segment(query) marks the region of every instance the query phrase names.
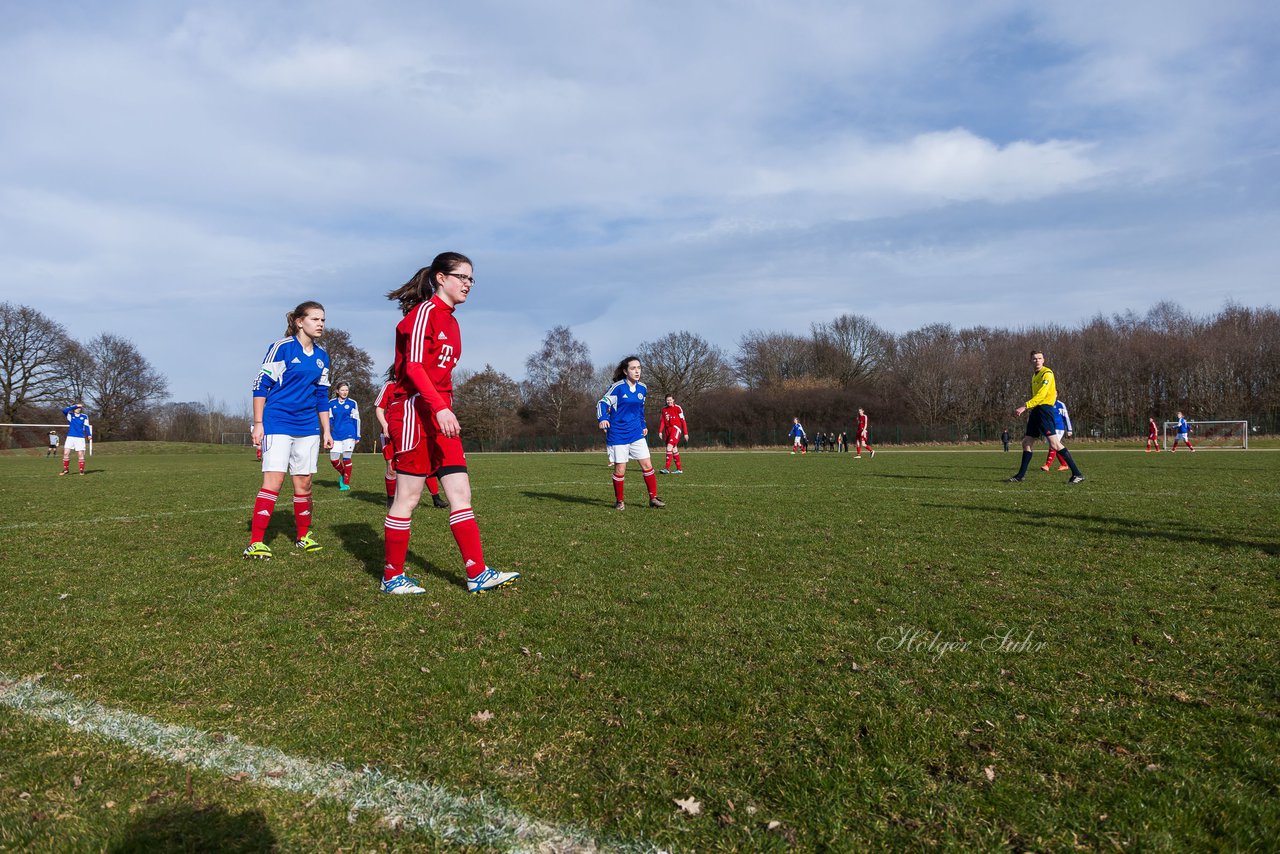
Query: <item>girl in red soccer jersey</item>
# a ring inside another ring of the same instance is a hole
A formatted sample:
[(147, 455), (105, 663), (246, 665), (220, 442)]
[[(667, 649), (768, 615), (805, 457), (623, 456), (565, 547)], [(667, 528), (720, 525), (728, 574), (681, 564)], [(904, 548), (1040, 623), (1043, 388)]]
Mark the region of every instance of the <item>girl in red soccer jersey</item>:
[[(380, 441), (382, 445), (382, 453), (387, 464), (384, 479), (387, 497), (386, 506), (390, 510), (396, 490), (397, 479), (394, 464), (394, 447), (390, 439), (388, 423), (386, 419), (386, 409), (395, 398), (397, 387), (392, 379), (384, 384), (377, 397), (375, 404), (375, 414), (380, 426)], [(426, 478), (426, 488), (431, 495), (434, 507), (446, 509), (449, 505), (440, 497), (437, 477)], [(394, 369), (390, 369), (387, 374), (392, 375)]]
[(1154, 417), (1149, 417), (1147, 442), (1146, 445), (1146, 452), (1151, 453), (1153, 446), (1156, 452), (1160, 452), (1161, 449), (1158, 437), (1158, 428)]
[(485, 565), (478, 526), (471, 505), (471, 490), (460, 435), (462, 429), (452, 409), (452, 372), (461, 355), (460, 331), (453, 311), (466, 301), (474, 283), (471, 259), (456, 252), (438, 254), (429, 267), (422, 268), (404, 285), (386, 295), (399, 303), (404, 316), (395, 331), (394, 381), (399, 393), (385, 411), (389, 432), (394, 445), (395, 495), (385, 523), (385, 559), (382, 591), (395, 594), (419, 594), (425, 592), (417, 580), (403, 574), (409, 541), (411, 516), (429, 476), (437, 476), (452, 509), (448, 521), (463, 560), (469, 592), (477, 593), (505, 585), (519, 578), (519, 573), (498, 571)]
[(681, 407), (676, 404), (673, 395), (666, 395), (665, 400), (666, 404), (661, 413), (660, 433), (666, 444), (666, 465), (660, 474), (670, 474), (673, 461), (675, 465), (675, 474), (683, 474), (679, 453), (679, 443), (682, 437), (687, 437), (687, 424)]
[(855, 459), (860, 459), (864, 447), (870, 452), (870, 456), (874, 459), (875, 453), (874, 449), (869, 445), (869, 420), (863, 409), (859, 407), (858, 412), (857, 427), (855, 433)]

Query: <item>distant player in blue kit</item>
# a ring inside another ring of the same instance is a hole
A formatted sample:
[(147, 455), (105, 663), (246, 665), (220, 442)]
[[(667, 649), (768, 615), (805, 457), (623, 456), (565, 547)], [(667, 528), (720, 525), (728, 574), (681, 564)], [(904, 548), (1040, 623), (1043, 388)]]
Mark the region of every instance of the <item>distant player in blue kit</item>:
[(789, 433), (793, 440), (792, 456), (799, 450), (802, 454), (807, 453), (807, 446), (805, 442), (806, 434), (797, 416), (795, 417)]
[[(1069, 413), (1064, 402), (1059, 398), (1053, 405), (1054, 409), (1054, 433), (1060, 445), (1065, 435), (1071, 438), (1073, 431)], [(1051, 445), (1046, 463), (1041, 467), (1041, 471), (1050, 471), (1055, 460), (1058, 456), (1058, 452)], [(1063, 460), (1058, 460), (1059, 464), (1058, 471), (1066, 471), (1070, 469)]]
[(339, 474), (339, 491), (349, 491), (353, 465), (352, 455), (357, 444), (361, 438), (361, 427), (359, 407), (357, 403), (349, 398), (349, 385), (344, 382), (338, 385), (336, 390), (337, 396), (329, 401), (328, 408), (333, 445), (330, 451), (331, 463)]
[(69, 473), (70, 451), (75, 450), (78, 454), (78, 473), (83, 476), (85, 472), (85, 456), (86, 440), (92, 440), (92, 427), (87, 416), (83, 411), (83, 404), (77, 403), (61, 410), (69, 423), (67, 438), (64, 444), (63, 457), (63, 469), (59, 476), (63, 476)]
[(648, 494), (650, 507), (660, 508), (666, 505), (656, 494), (656, 475), (651, 462), (644, 416), (644, 403), (647, 396), (647, 388), (641, 381), (641, 362), (636, 356), (629, 356), (621, 361), (615, 371), (612, 384), (597, 404), (597, 422), (605, 433), (609, 459), (614, 467), (612, 477), (616, 501), (615, 510), (625, 509), (624, 498), (625, 473), (628, 460), (634, 459), (639, 462)]
[(1177, 411), (1178, 422), (1174, 439), (1170, 452), (1175, 452), (1179, 442), (1182, 442), (1191, 452), (1195, 452), (1195, 448), (1191, 444), (1189, 440), (1190, 427), (1184, 416), (1183, 411)]
[(286, 337), (274, 342), (268, 349), (253, 386), (252, 443), (262, 451), (263, 482), (254, 505), (249, 546), (242, 552), (245, 558), (270, 559), (272, 550), (262, 541), (287, 471), (292, 476), (294, 513), (297, 533), (295, 547), (309, 553), (322, 549), (309, 532), (312, 516), (311, 486), (320, 447), (333, 447), (328, 408), (329, 356), (316, 342), (323, 336), (326, 315), (320, 302), (306, 301), (287, 314)]

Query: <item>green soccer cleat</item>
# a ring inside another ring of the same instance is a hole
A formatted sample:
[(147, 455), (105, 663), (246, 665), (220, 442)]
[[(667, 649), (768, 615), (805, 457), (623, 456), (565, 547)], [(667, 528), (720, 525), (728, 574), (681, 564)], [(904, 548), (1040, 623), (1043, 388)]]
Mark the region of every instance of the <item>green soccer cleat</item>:
[(265, 545), (265, 543), (259, 541), (250, 544), (242, 553), (243, 558), (248, 559), (260, 559), (267, 560), (271, 559), (272, 555), (270, 548)]
[(295, 547), (309, 553), (319, 551), (323, 548), (312, 536), (309, 531), (304, 537), (295, 541)]

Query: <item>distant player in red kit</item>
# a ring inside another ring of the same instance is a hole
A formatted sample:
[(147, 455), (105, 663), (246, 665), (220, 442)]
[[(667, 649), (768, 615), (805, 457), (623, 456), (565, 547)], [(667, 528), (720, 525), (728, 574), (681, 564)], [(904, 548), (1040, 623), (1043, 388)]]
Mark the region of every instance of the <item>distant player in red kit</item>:
[[(384, 479), (387, 497), (386, 504), (389, 511), (395, 495), (397, 480), (394, 464), (394, 446), (390, 439), (389, 427), (386, 418), (386, 411), (396, 396), (397, 387), (394, 381), (387, 381), (379, 392), (375, 404), (375, 414), (380, 426), (380, 440), (382, 444), (382, 453), (387, 464)], [(434, 476), (426, 478), (426, 487), (432, 497), (433, 505), (438, 508), (448, 508), (448, 504), (442, 500), (439, 491), (438, 479)]]
[(405, 316), (396, 327), (393, 373), (397, 391), (385, 414), (394, 448), (394, 465), (397, 476), (394, 499), (385, 521), (385, 559), (382, 591), (395, 594), (421, 594), (425, 591), (418, 581), (405, 575), (404, 566), (410, 539), (411, 516), (429, 476), (437, 476), (450, 505), (449, 526), (463, 559), (468, 592), (477, 593), (512, 583), (520, 573), (502, 572), (486, 566), (478, 526), (471, 504), (471, 488), (460, 435), (462, 427), (452, 409), (452, 371), (460, 359), (462, 347), (459, 327), (453, 312), (464, 302), (475, 284), (471, 260), (456, 252), (438, 254), (429, 267), (422, 268), (404, 285), (386, 295), (397, 302)]
[(687, 437), (688, 428), (682, 408), (676, 404), (673, 395), (666, 395), (665, 400), (666, 406), (661, 410), (660, 433), (666, 445), (666, 465), (660, 474), (670, 474), (673, 460), (675, 465), (675, 474), (683, 474), (679, 453), (679, 443), (682, 438)]
[(859, 407), (858, 412), (857, 426), (855, 432), (855, 458), (860, 460), (862, 453), (864, 446), (870, 453), (872, 459), (875, 455), (875, 451), (869, 444), (869, 420), (864, 410)]
[(1154, 417), (1149, 417), (1147, 442), (1146, 445), (1146, 452), (1151, 453), (1153, 446), (1156, 452), (1160, 452), (1161, 449), (1158, 437), (1158, 428)]

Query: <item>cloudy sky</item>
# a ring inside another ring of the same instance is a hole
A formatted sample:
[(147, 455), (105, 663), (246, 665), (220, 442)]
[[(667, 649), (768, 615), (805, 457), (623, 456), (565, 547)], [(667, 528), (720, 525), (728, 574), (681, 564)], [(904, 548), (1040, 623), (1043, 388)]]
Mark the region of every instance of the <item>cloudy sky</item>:
[(549, 327), (567, 323), (602, 365), (669, 331), (691, 328), (732, 353), (744, 331), (800, 331), (850, 311), (899, 333), (933, 322), (1014, 327), (1051, 320), (1064, 324), (1173, 299), (1194, 314), (1214, 313), (1227, 301), (1276, 306), (1280, 250), (1280, 5), (1266, 0), (1094, 2), (741, 0), (496, 3), (374, 2), (0, 2), (0, 298), (38, 307), (83, 342), (104, 331), (126, 336), (169, 378), (173, 399), (242, 403), (266, 346), (284, 331), (283, 312), (306, 298), (324, 302), (330, 319), (385, 366), (398, 313), (382, 295), (446, 248), (474, 257), (478, 285), (461, 314), (467, 369), (490, 363), (517, 378)]

